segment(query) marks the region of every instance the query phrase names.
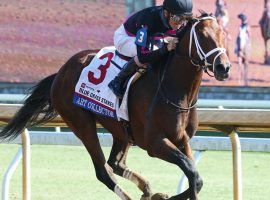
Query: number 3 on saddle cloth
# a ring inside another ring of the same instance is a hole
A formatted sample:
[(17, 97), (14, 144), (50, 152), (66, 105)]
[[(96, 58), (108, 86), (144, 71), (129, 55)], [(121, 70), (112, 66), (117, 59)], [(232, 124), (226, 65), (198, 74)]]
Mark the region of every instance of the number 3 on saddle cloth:
[(130, 86), (132, 82), (136, 80), (141, 74), (137, 73), (128, 81), (126, 92), (120, 106), (119, 104), (119, 100), (114, 94), (108, 87), (109, 82), (118, 74), (121, 69), (128, 61), (119, 57), (115, 52), (115, 47), (105, 47), (98, 52), (93, 59), (89, 65), (82, 70), (80, 77), (76, 85), (74, 94), (73, 99), (73, 103), (78, 106), (91, 111), (97, 114), (107, 117), (120, 120), (120, 118), (129, 121), (127, 106), (128, 95), (128, 91)]

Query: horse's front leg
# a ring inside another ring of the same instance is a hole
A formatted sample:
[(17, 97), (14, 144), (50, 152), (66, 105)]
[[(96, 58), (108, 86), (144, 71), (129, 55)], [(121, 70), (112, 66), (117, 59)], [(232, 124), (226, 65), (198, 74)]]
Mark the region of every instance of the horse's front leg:
[(171, 142), (166, 138), (161, 138), (155, 137), (155, 139), (148, 146), (148, 150), (147, 148), (148, 154), (152, 157), (156, 157), (168, 162), (175, 164), (181, 168), (181, 169), (187, 177), (189, 181), (189, 189), (182, 193), (172, 197), (168, 199), (172, 200), (181, 200), (185, 199), (196, 200), (198, 199), (197, 195), (198, 191), (198, 185), (197, 187), (199, 176), (198, 171), (196, 170), (194, 162), (190, 159), (183, 153)]
[[(197, 108), (195, 107), (191, 109), (189, 113), (187, 123), (188, 121), (184, 134), (182, 134), (183, 136), (182, 140), (183, 144), (183, 148), (181, 148), (181, 150), (189, 159), (194, 161), (194, 159), (191, 147), (189, 141), (196, 133), (198, 129), (198, 117)], [(197, 192), (201, 192), (200, 191), (203, 185), (203, 181), (199, 175), (197, 182), (196, 187), (197, 185)]]
[[(188, 158), (194, 162), (195, 162), (194, 159), (191, 147), (188, 141), (184, 144), (183, 149), (180, 150), (188, 157)], [(200, 176), (199, 173), (196, 181), (197, 193), (199, 193), (203, 185), (203, 181)]]
[(137, 186), (143, 193), (141, 200), (150, 200), (152, 195), (152, 192), (148, 181), (146, 180), (141, 176), (135, 172), (131, 171), (126, 165), (126, 160), (128, 151), (130, 147), (129, 143), (124, 143), (114, 138), (114, 140), (112, 148), (109, 159), (108, 158), (108, 163), (112, 168), (115, 174), (116, 174), (132, 182), (137, 185)]

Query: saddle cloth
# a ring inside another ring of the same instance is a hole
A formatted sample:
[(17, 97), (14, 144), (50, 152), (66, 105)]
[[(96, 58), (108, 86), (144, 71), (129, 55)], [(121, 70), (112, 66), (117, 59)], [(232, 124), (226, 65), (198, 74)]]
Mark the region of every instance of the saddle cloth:
[[(109, 82), (118, 74), (121, 69), (127, 62), (127, 60), (125, 60), (116, 55), (115, 51), (115, 47), (105, 47), (98, 52), (93, 59), (89, 65), (83, 69), (79, 79), (76, 85), (74, 94), (73, 99), (73, 103), (78, 106), (91, 111), (95, 113), (106, 117), (120, 120), (120, 118), (124, 119), (128, 121), (127, 101), (128, 99), (125, 93), (120, 109), (119, 106), (119, 100), (114, 94), (108, 87)], [(128, 87), (126, 93), (128, 92), (130, 84), (135, 76), (135, 75), (129, 80)]]

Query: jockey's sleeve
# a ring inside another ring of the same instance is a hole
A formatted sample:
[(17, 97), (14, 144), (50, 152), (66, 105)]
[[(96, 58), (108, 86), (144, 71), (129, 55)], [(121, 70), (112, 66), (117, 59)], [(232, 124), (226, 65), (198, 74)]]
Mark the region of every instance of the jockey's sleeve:
[(142, 46), (137, 45), (137, 55), (140, 62), (140, 63), (145, 64), (151, 64), (157, 61), (162, 57), (168, 53), (167, 46), (167, 44), (164, 44), (162, 47), (156, 50), (151, 51), (146, 48)]

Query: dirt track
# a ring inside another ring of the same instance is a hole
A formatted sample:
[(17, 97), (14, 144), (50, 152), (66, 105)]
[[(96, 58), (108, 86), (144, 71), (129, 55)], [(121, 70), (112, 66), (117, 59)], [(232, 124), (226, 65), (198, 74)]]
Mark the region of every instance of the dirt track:
[[(67, 0), (41, 0), (37, 1), (29, 0), (1, 0), (0, 7), (1, 18), (0, 19), (0, 53), (1, 73), (0, 82), (30, 82), (37, 81), (50, 74), (57, 72), (60, 66), (71, 56), (78, 51), (90, 48), (93, 49), (100, 48), (104, 46), (112, 45), (112, 39), (113, 33), (117, 26), (124, 20), (125, 16), (124, 1), (120, 0), (105, 0), (93, 1), (80, 0), (75, 1)], [(232, 36), (231, 45), (231, 59), (233, 63), (232, 75), (229, 81), (220, 83), (204, 75), (204, 85), (238, 85), (238, 78), (236, 58), (233, 52), (235, 39), (240, 21), (237, 18), (237, 14), (244, 11), (248, 16), (252, 30), (252, 62), (249, 68), (249, 86), (270, 86), (270, 66), (263, 65), (263, 41), (261, 37), (258, 22), (261, 16), (263, 8), (263, 3), (256, 0), (243, 1), (245, 0), (227, 0), (230, 14), (230, 22), (229, 29)], [(194, 0), (195, 12), (200, 8), (208, 12), (214, 12), (214, 0)]]

